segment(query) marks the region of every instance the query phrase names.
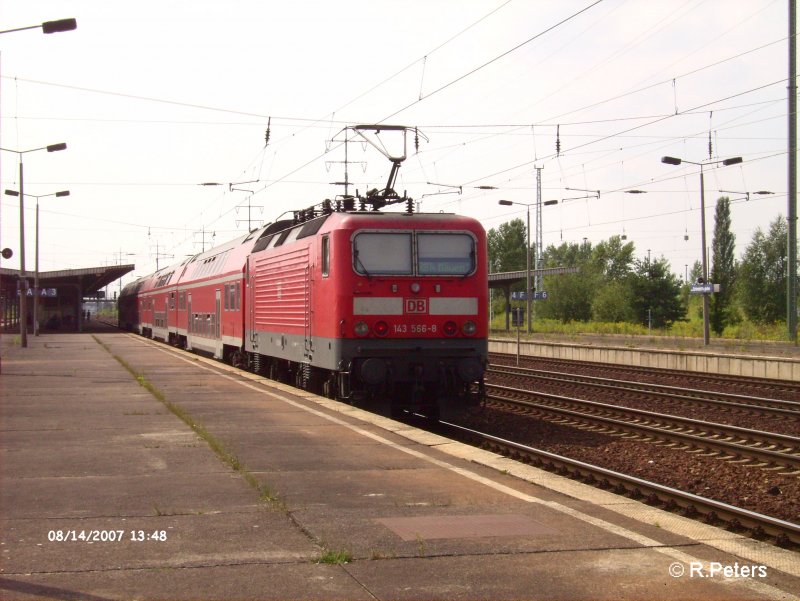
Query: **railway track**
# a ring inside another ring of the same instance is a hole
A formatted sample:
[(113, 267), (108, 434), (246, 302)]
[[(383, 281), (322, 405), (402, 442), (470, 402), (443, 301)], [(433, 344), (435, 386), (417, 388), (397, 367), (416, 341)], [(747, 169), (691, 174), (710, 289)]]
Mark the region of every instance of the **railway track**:
[(771, 538), (777, 546), (786, 547), (800, 544), (800, 525), (666, 486), (573, 459), (447, 422), (438, 422), (442, 432), (459, 439), (467, 439), (493, 451), (547, 470), (602, 488), (673, 511), (680, 510), (684, 515), (714, 525), (724, 525), (731, 530), (748, 530), (755, 539)]
[(800, 419), (800, 402), (763, 397), (749, 396), (725, 392), (704, 390), (666, 385), (650, 382), (643, 382), (544, 370), (506, 365), (492, 365), (488, 371), (490, 377), (516, 378), (531, 383), (530, 387), (536, 387), (536, 383), (544, 383), (555, 384), (561, 387), (570, 386), (612, 392), (625, 395), (639, 395), (644, 392), (649, 396), (670, 403), (694, 406), (703, 405), (711, 409), (735, 412), (760, 413), (781, 417)]
[[(604, 376), (611, 370), (619, 377), (631, 381), (644, 381), (656, 383), (672, 383), (682, 387), (691, 382), (693, 388), (707, 390), (722, 390), (735, 389), (737, 392), (755, 396), (768, 396), (790, 401), (800, 402), (800, 382), (741, 376), (733, 376), (701, 372), (603, 363), (599, 362), (579, 361), (539, 357), (521, 356), (520, 366), (565, 373)], [(514, 355), (489, 353), (490, 364), (497, 366), (501, 365), (508, 366), (514, 364), (516, 360)]]
[(513, 410), (527, 413), (534, 412), (545, 417), (574, 425), (589, 425), (622, 435), (633, 434), (646, 441), (658, 441), (666, 443), (677, 443), (695, 451), (712, 454), (726, 460), (752, 464), (765, 469), (783, 470), (782, 475), (800, 475), (800, 438), (786, 435), (691, 419), (673, 415), (636, 409), (570, 397), (492, 384), (486, 384), (488, 400)]

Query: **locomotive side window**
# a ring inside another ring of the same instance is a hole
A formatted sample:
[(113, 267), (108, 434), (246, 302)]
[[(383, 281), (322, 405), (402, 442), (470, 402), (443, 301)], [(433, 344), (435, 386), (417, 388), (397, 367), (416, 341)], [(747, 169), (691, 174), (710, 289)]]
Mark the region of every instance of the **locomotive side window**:
[(474, 239), (466, 234), (430, 233), (419, 232), (417, 236), (418, 266), (418, 275), (449, 275), (462, 276), (467, 275), (475, 269), (475, 246)]
[(327, 235), (322, 237), (321, 260), (322, 277), (328, 277), (330, 269), (330, 239)]
[(412, 275), (412, 238), (410, 233), (364, 232), (356, 235), (353, 241), (353, 264), (357, 273), (365, 275)]

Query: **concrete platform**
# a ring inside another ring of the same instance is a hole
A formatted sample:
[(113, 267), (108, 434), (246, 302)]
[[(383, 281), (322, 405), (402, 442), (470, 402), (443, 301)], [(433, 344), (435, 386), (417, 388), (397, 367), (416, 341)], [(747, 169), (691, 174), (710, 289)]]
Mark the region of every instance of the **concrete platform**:
[(14, 345), (13, 337), (3, 336), (0, 399), (0, 598), (4, 599), (621, 599), (794, 599), (800, 596), (800, 563), (798, 554), (746, 539), (429, 434), (392, 420), (311, 395), (127, 334), (112, 332), (31, 336), (26, 350)]
[[(758, 343), (713, 339), (707, 348), (695, 339), (681, 339), (637, 336), (633, 337), (577, 335), (578, 341), (562, 340), (549, 340), (543, 335), (531, 340), (521, 340), (519, 346), (519, 355), (576, 361), (584, 361), (737, 376), (800, 381), (800, 346), (784, 343)], [(489, 352), (512, 354), (517, 354), (517, 339), (496, 337), (489, 340)]]

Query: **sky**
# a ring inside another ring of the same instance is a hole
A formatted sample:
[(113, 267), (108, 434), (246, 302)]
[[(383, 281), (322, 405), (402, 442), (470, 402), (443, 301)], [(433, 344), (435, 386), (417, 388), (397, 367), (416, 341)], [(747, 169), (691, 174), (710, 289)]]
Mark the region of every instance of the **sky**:
[[(488, 230), (525, 214), (537, 200), (537, 167), (541, 177), (541, 201), (558, 200), (542, 208), (542, 246), (588, 241), (595, 244), (619, 234), (635, 244), (635, 257), (666, 258), (679, 278), (700, 258), (700, 166), (662, 164), (663, 155), (704, 163), (708, 246), (712, 238), (716, 198), (730, 196), (737, 259), (756, 233), (787, 212), (788, 0), (296, 0), (141, 0), (135, 4), (86, 0), (0, 0), (0, 30), (71, 17), (78, 19), (75, 31), (45, 35), (38, 29), (0, 34), (0, 148), (16, 152), (0, 152), (1, 189), (19, 189), (19, 161), (24, 160), (26, 270), (34, 270), (36, 202), (40, 203), (39, 268), (44, 271), (128, 263), (137, 265), (127, 281), (236, 237), (291, 210), (308, 207), (342, 193), (345, 167), (354, 192), (385, 187), (391, 164), (374, 146), (357, 142), (348, 126), (383, 123), (418, 128), (405, 139), (407, 154), (394, 189), (418, 200), (423, 211), (465, 214), (479, 219)], [(0, 194), (0, 246), (15, 251), (1, 266), (19, 269), (19, 199)], [(401, 134), (385, 130), (376, 139), (392, 152), (403, 152)], [(61, 152), (32, 151), (62, 141), (69, 147)], [(742, 164), (724, 167), (717, 161), (742, 156)], [(518, 204), (500, 207), (501, 198)], [(69, 189), (68, 198), (51, 195)]]

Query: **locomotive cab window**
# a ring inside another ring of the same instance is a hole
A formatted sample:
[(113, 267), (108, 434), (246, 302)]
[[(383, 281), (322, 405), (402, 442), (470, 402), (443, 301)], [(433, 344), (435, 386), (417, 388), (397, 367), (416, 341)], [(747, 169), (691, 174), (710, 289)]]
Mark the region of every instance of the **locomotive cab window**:
[(418, 270), (419, 275), (441, 275), (464, 276), (470, 274), (475, 268), (475, 241), (469, 234), (451, 233), (424, 233), (420, 232), (417, 236)]
[(356, 272), (363, 275), (412, 275), (412, 238), (410, 233), (378, 232), (363, 232), (356, 235), (353, 240), (353, 265)]

